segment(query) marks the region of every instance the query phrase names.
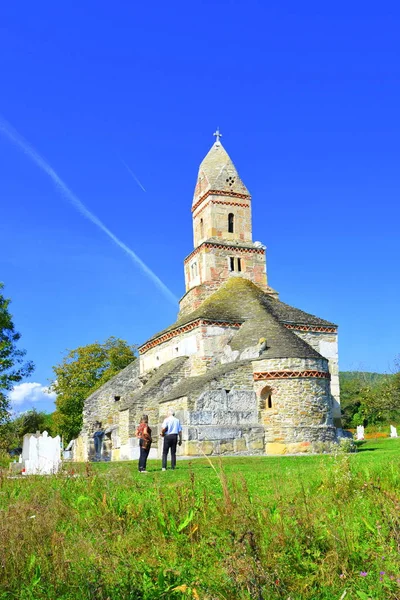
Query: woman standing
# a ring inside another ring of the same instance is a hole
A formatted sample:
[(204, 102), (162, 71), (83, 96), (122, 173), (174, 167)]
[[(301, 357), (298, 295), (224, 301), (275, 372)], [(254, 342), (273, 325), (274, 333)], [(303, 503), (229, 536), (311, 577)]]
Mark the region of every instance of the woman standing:
[(148, 425), (148, 415), (143, 415), (141, 418), (140, 423), (136, 431), (136, 435), (139, 439), (140, 454), (138, 468), (140, 473), (146, 473), (146, 464), (149, 453), (151, 446), (152, 440), (150, 427)]

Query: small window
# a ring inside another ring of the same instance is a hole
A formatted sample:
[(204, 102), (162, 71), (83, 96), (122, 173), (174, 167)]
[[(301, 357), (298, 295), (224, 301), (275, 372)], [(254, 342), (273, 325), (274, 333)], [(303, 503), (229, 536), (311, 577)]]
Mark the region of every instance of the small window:
[(261, 405), (260, 408), (263, 409), (272, 409), (273, 405), (272, 396), (272, 388), (269, 386), (267, 386), (262, 389), (260, 396), (261, 401)]
[(120, 398), (122, 397), (118, 396), (114, 396), (114, 401), (116, 402), (120, 401)]
[(200, 237), (203, 238), (204, 236), (204, 225), (202, 217), (200, 220)]
[(230, 271), (234, 271), (235, 269), (235, 261), (234, 257), (230, 257)]
[(241, 270), (241, 258), (237, 258), (237, 271), (240, 272), (241, 272), (242, 268)]
[(234, 215), (233, 213), (229, 213), (228, 218), (228, 231), (229, 233), (233, 233), (234, 231)]

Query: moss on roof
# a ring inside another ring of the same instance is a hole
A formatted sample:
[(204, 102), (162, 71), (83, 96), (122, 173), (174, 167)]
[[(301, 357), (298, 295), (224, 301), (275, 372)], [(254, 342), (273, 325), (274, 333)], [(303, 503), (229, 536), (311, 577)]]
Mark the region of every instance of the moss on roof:
[(283, 303), (267, 294), (251, 281), (240, 277), (231, 277), (215, 292), (208, 297), (196, 310), (179, 318), (173, 325), (152, 337), (152, 341), (165, 333), (197, 320), (202, 319), (225, 322), (239, 322), (243, 323), (240, 329), (233, 337), (230, 344), (233, 350), (241, 350), (257, 344), (260, 338), (264, 337), (267, 341), (267, 348), (265, 352), (265, 357), (273, 358), (296, 357), (302, 358), (312, 357), (316, 358), (322, 356), (295, 334), (284, 327), (282, 323), (291, 323), (332, 326), (333, 324)]
[(169, 394), (164, 397), (160, 403), (170, 402), (175, 399), (187, 396), (191, 397), (193, 395), (200, 394), (204, 389), (206, 385), (211, 383), (214, 379), (216, 384), (215, 389), (219, 389), (217, 383), (219, 379), (229, 372), (237, 370), (242, 366), (247, 365), (252, 373), (252, 360), (243, 360), (241, 361), (236, 361), (224, 364), (220, 364), (208, 370), (205, 374), (187, 378), (181, 381), (173, 388)]
[(187, 356), (182, 356), (171, 360), (161, 365), (149, 379), (146, 384), (137, 391), (132, 390), (132, 392), (127, 395), (120, 407), (120, 411), (125, 410), (131, 407), (133, 403), (138, 403), (149, 394), (157, 395), (163, 389), (167, 392), (167, 386), (171, 387), (176, 381), (180, 380), (183, 375), (181, 374), (181, 370), (188, 358)]

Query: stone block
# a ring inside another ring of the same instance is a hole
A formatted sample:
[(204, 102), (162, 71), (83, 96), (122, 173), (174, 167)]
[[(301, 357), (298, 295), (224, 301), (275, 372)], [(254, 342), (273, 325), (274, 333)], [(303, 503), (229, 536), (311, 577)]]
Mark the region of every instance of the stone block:
[(232, 439), (236, 438), (241, 437), (242, 433), (241, 429), (237, 428), (232, 428), (226, 427), (220, 426), (222, 427), (200, 427), (198, 430), (198, 438), (200, 441), (205, 440), (217, 440)]
[(114, 461), (119, 461), (120, 459), (120, 448), (115, 448), (117, 449), (113, 449), (111, 455), (111, 460)]
[(255, 392), (247, 390), (231, 390), (227, 396), (227, 409), (231, 411), (252, 411), (256, 410), (256, 396)]
[(205, 392), (198, 398), (196, 403), (196, 407), (198, 411), (212, 411), (225, 410), (227, 407), (227, 395), (225, 390), (219, 389), (221, 390), (214, 390)]
[(247, 450), (246, 440), (243, 438), (237, 438), (239, 439), (235, 439), (233, 443), (234, 451), (235, 452), (243, 452)]
[(286, 445), (282, 443), (277, 443), (273, 442), (271, 443), (267, 443), (265, 446), (265, 450), (266, 454), (277, 455), (283, 455), (287, 453)]
[(198, 432), (197, 428), (193, 427), (190, 427), (186, 428), (188, 429), (184, 428), (183, 435), (187, 440), (197, 440), (198, 438)]
[(231, 441), (225, 441), (225, 440), (220, 442), (219, 450), (221, 454), (232, 453), (233, 453), (234, 449), (234, 443)]
[(248, 449), (251, 450), (263, 450), (264, 448), (264, 440), (261, 438), (257, 439), (249, 440), (248, 445)]
[(203, 411), (197, 410), (199, 411), (193, 411), (188, 413), (188, 423), (191, 425), (211, 425), (213, 422), (213, 413), (210, 411)]
[(211, 441), (204, 441), (199, 444), (197, 444), (198, 451), (197, 453), (201, 455), (202, 454), (209, 455), (213, 454), (214, 448), (215, 448), (215, 444)]
[(238, 412), (222, 411), (216, 411), (212, 413), (212, 425), (238, 425)]

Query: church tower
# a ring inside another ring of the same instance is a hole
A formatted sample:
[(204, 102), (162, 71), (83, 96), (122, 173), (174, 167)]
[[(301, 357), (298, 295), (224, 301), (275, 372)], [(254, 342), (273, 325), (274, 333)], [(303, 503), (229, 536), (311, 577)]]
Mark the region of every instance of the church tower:
[(194, 251), (184, 260), (186, 293), (180, 301), (180, 315), (193, 311), (212, 293), (230, 277), (241, 277), (250, 280), (266, 292), (276, 296), (275, 292), (267, 285), (266, 260), (265, 246), (258, 242), (252, 242), (251, 196), (241, 179), (231, 159), (220, 141), (221, 135), (217, 129), (216, 140), (200, 166), (192, 204), (194, 243)]

